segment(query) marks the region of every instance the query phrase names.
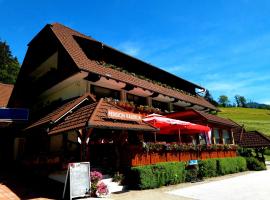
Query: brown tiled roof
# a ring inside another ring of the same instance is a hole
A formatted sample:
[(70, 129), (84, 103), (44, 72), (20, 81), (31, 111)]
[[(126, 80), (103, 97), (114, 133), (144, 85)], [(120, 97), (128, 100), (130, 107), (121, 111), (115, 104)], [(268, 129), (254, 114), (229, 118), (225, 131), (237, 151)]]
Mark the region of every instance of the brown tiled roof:
[(97, 105), (97, 102), (84, 106), (78, 109), (69, 115), (66, 116), (63, 122), (63, 119), (59, 124), (53, 125), (49, 132), (49, 134), (52, 134), (66, 131), (71, 130), (82, 128), (87, 126), (87, 123), (90, 117), (95, 109)]
[(52, 30), (60, 42), (80, 69), (85, 71), (90, 72), (117, 80), (145, 89), (162, 94), (187, 102), (209, 108), (217, 111), (217, 108), (204, 99), (198, 96), (194, 96), (190, 95), (167, 88), (161, 86), (153, 83), (125, 73), (114, 69), (105, 67), (94, 60), (89, 59), (82, 49), (73, 37), (76, 36), (84, 38), (92, 41), (96, 41), (91, 38), (69, 28), (57, 23), (51, 25)]
[(92, 102), (96, 101), (94, 97), (89, 93), (86, 93), (86, 94), (80, 97), (70, 101), (61, 106), (55, 110), (44, 117), (40, 119), (26, 128), (27, 129), (33, 128), (41, 125), (57, 121), (57, 120), (76, 107), (86, 99), (90, 100)]
[(8, 103), (10, 97), (14, 86), (10, 84), (6, 84), (0, 83), (0, 107), (6, 107)]
[(240, 125), (233, 121), (229, 119), (219, 117), (219, 116), (211, 114), (205, 112), (192, 109), (189, 109), (189, 110), (172, 113), (167, 114), (166, 116), (171, 117), (175, 117), (179, 119), (194, 116), (194, 115), (202, 117), (209, 122), (219, 124), (228, 126), (233, 127), (239, 127)]
[(250, 132), (246, 132), (240, 133), (242, 132), (234, 133), (234, 135), (235, 143), (239, 145), (239, 146), (252, 148), (261, 147), (269, 147), (270, 145), (270, 139), (263, 134), (257, 131), (248, 131)]
[(111, 109), (121, 111), (127, 111), (122, 108), (117, 106), (102, 99), (100, 99), (99, 102), (93, 103), (82, 107), (78, 109), (71, 114), (65, 117), (65, 119), (51, 128), (48, 133), (53, 134), (76, 129), (84, 127), (111, 129), (135, 130), (148, 131), (157, 131), (157, 129), (148, 124), (144, 122), (130, 122), (115, 120), (109, 120), (107, 117), (107, 113), (108, 109)]

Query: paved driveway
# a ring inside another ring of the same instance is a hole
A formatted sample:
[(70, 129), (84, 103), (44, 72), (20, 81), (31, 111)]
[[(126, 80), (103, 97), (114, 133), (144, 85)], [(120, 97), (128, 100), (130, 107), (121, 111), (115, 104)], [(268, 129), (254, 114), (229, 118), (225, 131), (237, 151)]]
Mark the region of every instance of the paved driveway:
[(270, 171), (269, 169), (266, 171), (261, 171), (230, 178), (222, 180), (205, 183), (189, 187), (183, 188), (178, 189), (167, 192), (168, 193), (179, 197), (185, 197), (193, 199), (206, 200), (249, 200), (270, 200)]

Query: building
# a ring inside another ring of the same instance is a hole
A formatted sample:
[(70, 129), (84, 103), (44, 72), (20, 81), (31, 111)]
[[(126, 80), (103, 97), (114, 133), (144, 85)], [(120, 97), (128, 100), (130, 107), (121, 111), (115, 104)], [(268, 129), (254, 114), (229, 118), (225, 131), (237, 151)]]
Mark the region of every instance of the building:
[[(151, 157), (139, 162), (135, 161), (139, 155), (144, 157), (141, 145), (142, 142), (156, 141), (156, 134), (160, 131), (155, 127), (142, 121), (142, 116), (151, 113), (159, 113), (164, 114), (178, 111), (184, 111), (191, 108), (196, 112), (204, 113), (219, 110), (197, 93), (204, 91), (204, 88), (121, 52), (111, 47), (60, 24), (56, 23), (46, 25), (31, 41), (28, 45), (28, 49), (12, 94), (8, 106), (29, 108), (30, 112), (29, 123), (26, 124), (21, 136), (25, 138), (24, 160), (25, 164), (32, 165), (36, 163), (50, 163), (61, 164), (79, 160), (88, 160), (97, 165), (113, 163), (116, 168), (120, 166), (132, 166), (140, 164), (150, 164), (154, 162)], [(221, 142), (225, 139), (226, 143), (233, 144), (233, 138), (229, 131), (226, 138), (219, 138)], [(168, 161), (167, 157), (158, 161)], [(193, 158), (198, 159), (201, 155), (197, 155)], [(235, 148), (234, 153), (227, 156), (235, 156)], [(184, 159), (191, 160), (191, 156)], [(231, 130), (231, 125), (226, 129)]]

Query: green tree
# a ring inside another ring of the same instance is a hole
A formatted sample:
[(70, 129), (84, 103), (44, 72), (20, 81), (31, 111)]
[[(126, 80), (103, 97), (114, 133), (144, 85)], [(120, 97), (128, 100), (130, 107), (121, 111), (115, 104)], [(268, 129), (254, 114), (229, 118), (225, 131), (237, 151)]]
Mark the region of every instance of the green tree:
[(234, 96), (237, 107), (240, 107), (240, 102), (239, 98), (240, 100), (240, 95), (235, 95), (235, 98)]
[(240, 96), (239, 100), (241, 104), (241, 106), (245, 108), (246, 106), (247, 108), (247, 104), (246, 99), (244, 96)]
[(210, 93), (209, 90), (206, 90), (204, 97), (204, 99), (205, 99), (209, 102), (215, 106), (218, 106), (218, 104), (214, 99)]
[(220, 106), (227, 107), (229, 103), (229, 100), (227, 96), (225, 95), (221, 95), (218, 100), (218, 101), (220, 105)]
[(244, 96), (236, 95), (235, 96), (235, 100), (238, 108), (239, 107), (247, 107), (247, 102), (245, 97)]
[(9, 45), (7, 43), (0, 40), (0, 82), (11, 84), (14, 84), (15, 82), (20, 69), (20, 66), (18, 61), (17, 58), (12, 55)]

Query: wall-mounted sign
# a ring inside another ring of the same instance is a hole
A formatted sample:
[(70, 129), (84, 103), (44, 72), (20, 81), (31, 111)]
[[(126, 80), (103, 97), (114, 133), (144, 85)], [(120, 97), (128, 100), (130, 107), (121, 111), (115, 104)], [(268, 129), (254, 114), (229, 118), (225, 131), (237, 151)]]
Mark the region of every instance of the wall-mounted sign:
[(0, 108), (0, 121), (6, 121), (4, 120), (8, 121), (21, 120), (26, 120), (24, 121), (28, 120), (29, 111), (28, 109), (20, 108)]
[(128, 112), (124, 112), (116, 110), (108, 110), (107, 113), (107, 117), (111, 119), (123, 120), (128, 121), (142, 121), (142, 118), (140, 114), (136, 114)]

